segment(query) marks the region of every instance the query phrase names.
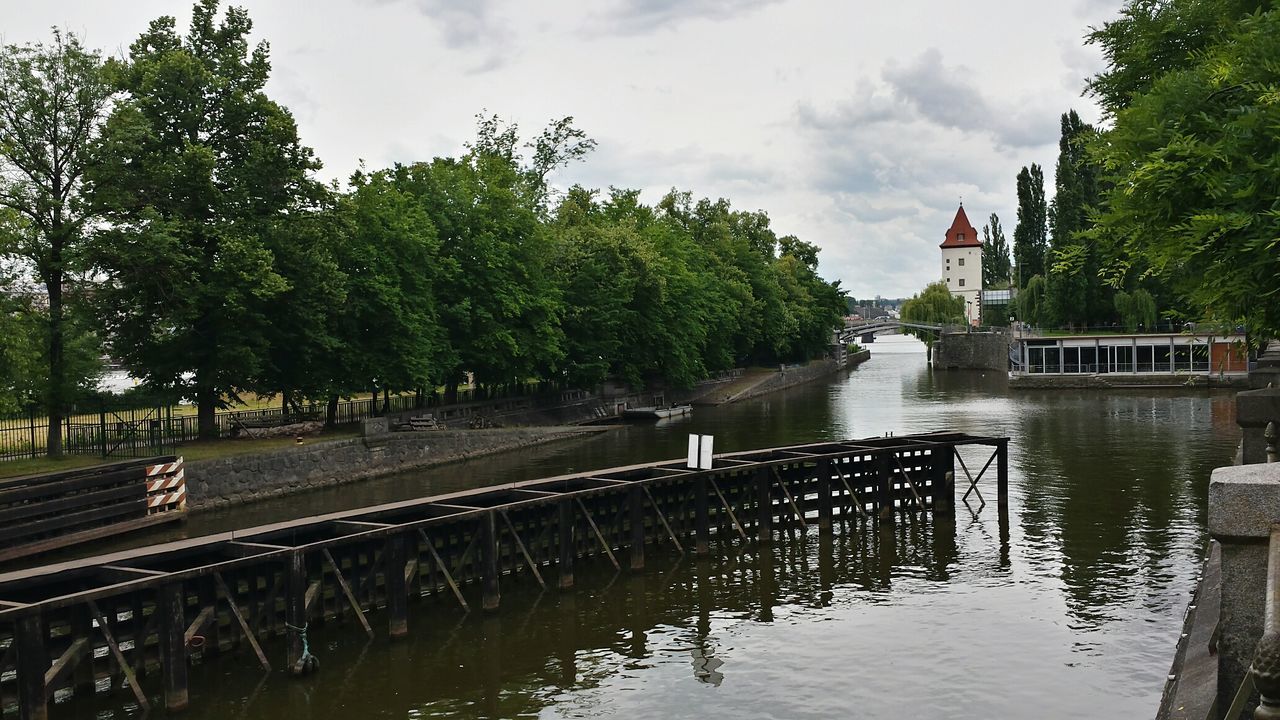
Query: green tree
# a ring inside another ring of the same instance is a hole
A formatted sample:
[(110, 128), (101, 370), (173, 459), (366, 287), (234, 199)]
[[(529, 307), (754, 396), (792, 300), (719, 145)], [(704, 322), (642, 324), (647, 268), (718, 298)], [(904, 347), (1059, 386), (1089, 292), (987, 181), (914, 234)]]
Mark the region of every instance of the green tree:
[(1157, 320), (1157, 309), (1154, 299), (1150, 293), (1143, 289), (1138, 289), (1131, 294), (1122, 290), (1115, 293), (1114, 300), (1115, 309), (1125, 327), (1127, 332), (1137, 332), (1140, 327), (1149, 331), (1154, 328)]
[(1013, 252), (1019, 289), (1024, 288), (1033, 276), (1045, 274), (1047, 246), (1046, 209), (1042, 169), (1034, 163), (1028, 168), (1024, 166), (1017, 176), (1017, 224), (1015, 228)]
[(1087, 154), (1087, 146), (1097, 135), (1092, 126), (1081, 121), (1073, 109), (1061, 116), (1060, 150), (1055, 172), (1055, 196), (1049, 208), (1049, 225), (1052, 235), (1048, 273), (1046, 277), (1049, 311), (1054, 323), (1076, 326), (1086, 326), (1106, 321), (1113, 316), (1113, 304), (1100, 275), (1100, 258), (1095, 243), (1082, 233), (1090, 227), (1089, 215), (1098, 203), (1098, 169)]
[(126, 94), (110, 114), (102, 145), (104, 160), (92, 175), (96, 203), (108, 220), (94, 257), (105, 279), (98, 291), (115, 354), (135, 373), (159, 388), (174, 388), (196, 399), (201, 437), (215, 435), (214, 414), (225, 397), (262, 374), (271, 341), (270, 306), (292, 287), (279, 270), (267, 237), (277, 222), (316, 203), (317, 188), (310, 175), (320, 165), (300, 142), (293, 117), (264, 93), (270, 68), (265, 42), (250, 50), (248, 39), (252, 24), (244, 9), (231, 7), (219, 23), (219, 0), (197, 2), (187, 37), (177, 35), (173, 17), (158, 18), (132, 46), (127, 60), (110, 65), (117, 87)]
[[(1178, 1), (1167, 3), (1129, 3), (1121, 19), (1094, 34), (1112, 64), (1089, 85), (1115, 119), (1112, 126), (1096, 146), (1111, 185), (1093, 237), (1107, 250), (1109, 278), (1117, 287), (1151, 275), (1176, 292), (1189, 307), (1179, 313), (1248, 327), (1258, 337), (1280, 335), (1280, 245), (1280, 216), (1274, 201), (1280, 194), (1280, 104), (1275, 101), (1280, 89), (1280, 9), (1255, 9), (1256, 3)], [(1188, 36), (1193, 52), (1180, 54), (1168, 49), (1170, 33)], [(1154, 58), (1173, 57), (1168, 66), (1159, 66)]]
[(1035, 326), (1042, 326), (1049, 323), (1051, 317), (1047, 298), (1047, 284), (1043, 276), (1038, 275), (1033, 277), (1027, 282), (1026, 286), (1019, 294), (1016, 301), (1018, 319)]
[(439, 238), (423, 201), (413, 193), (412, 169), (400, 166), (368, 174), (356, 173), (352, 180), (352, 191), (340, 206), (347, 225), (334, 249), (336, 265), (345, 279), (346, 302), (335, 312), (337, 351), (331, 361), (330, 407), (335, 409), (338, 396), (365, 390), (415, 390), (438, 385), (456, 360), (448, 345), (439, 319), (438, 282), (452, 270), (452, 261), (442, 258)]
[(46, 445), (50, 458), (62, 455), (62, 418), (77, 388), (89, 379), (72, 371), (75, 362), (68, 358), (69, 296), (81, 286), (84, 242), (87, 228), (97, 216), (84, 200), (84, 177), (98, 163), (94, 148), (112, 92), (103, 75), (100, 55), (85, 49), (78, 38), (55, 29), (51, 44), (9, 45), (0, 50), (0, 207), (11, 209), (0, 226), (0, 261), (15, 260), (29, 267), (44, 287), (49, 302), (43, 314), (43, 353), (45, 372), (39, 399), (49, 420)]
[(995, 288), (1002, 285), (1007, 286), (1011, 281), (1011, 264), (1008, 242), (1002, 228), (997, 214), (991, 213), (988, 223), (983, 228), (982, 268), (983, 272), (983, 288)]
[[(964, 324), (965, 304), (963, 298), (951, 294), (944, 282), (935, 282), (930, 284), (921, 292), (904, 302), (901, 309), (900, 316), (903, 321), (930, 324)], [(930, 349), (937, 335), (933, 331), (911, 328), (906, 331), (921, 338)]]

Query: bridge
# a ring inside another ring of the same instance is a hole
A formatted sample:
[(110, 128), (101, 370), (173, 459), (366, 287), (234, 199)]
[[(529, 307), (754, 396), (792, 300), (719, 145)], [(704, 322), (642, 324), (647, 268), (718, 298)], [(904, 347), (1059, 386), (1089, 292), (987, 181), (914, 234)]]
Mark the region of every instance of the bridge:
[(841, 342), (849, 342), (860, 339), (864, 342), (872, 342), (875, 334), (891, 330), (907, 328), (920, 329), (940, 332), (944, 329), (944, 325), (905, 321), (898, 319), (885, 318), (871, 321), (856, 325), (848, 326), (839, 331), (838, 337)]

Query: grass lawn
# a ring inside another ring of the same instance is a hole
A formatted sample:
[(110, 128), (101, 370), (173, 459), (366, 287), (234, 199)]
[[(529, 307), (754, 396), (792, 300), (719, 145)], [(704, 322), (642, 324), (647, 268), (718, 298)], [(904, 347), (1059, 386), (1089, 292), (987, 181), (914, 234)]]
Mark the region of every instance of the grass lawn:
[[(297, 446), (296, 439), (291, 437), (261, 439), (226, 439), (192, 442), (179, 445), (173, 453), (189, 461), (212, 459), (279, 450)], [(0, 478), (16, 477), (26, 475), (50, 473), (121, 461), (127, 458), (115, 458), (105, 459), (90, 455), (74, 455), (55, 460), (41, 458), (0, 461)], [(347, 428), (305, 437), (303, 445), (321, 441), (357, 437), (360, 431), (355, 428)]]

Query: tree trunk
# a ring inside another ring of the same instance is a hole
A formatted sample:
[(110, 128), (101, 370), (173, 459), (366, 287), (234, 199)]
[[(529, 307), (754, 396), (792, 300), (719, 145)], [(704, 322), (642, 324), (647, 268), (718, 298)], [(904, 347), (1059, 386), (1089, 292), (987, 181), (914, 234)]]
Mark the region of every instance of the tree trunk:
[(63, 329), (64, 319), (64, 308), (62, 294), (62, 277), (59, 248), (55, 245), (53, 256), (54, 267), (46, 284), (49, 301), (48, 333), (49, 375), (45, 401), (48, 424), (46, 442), (46, 451), (49, 458), (60, 458), (63, 454), (63, 442), (62, 429), (66, 404), (65, 391), (65, 359)]
[(197, 395), (197, 410), (198, 438), (202, 440), (218, 439), (216, 420), (217, 393), (208, 381), (206, 375), (207, 371), (199, 369), (196, 377)]

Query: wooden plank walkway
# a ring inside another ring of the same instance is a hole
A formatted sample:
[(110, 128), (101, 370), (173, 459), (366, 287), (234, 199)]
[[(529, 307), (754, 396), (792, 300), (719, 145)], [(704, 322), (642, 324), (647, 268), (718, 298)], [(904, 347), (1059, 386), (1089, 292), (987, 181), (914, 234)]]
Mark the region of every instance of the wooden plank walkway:
[[(314, 666), (305, 649), (332, 618), (354, 618), (372, 635), (381, 623), (391, 638), (408, 633), (408, 599), (436, 594), (454, 598), (463, 612), (475, 606), (494, 611), (501, 605), (501, 586), (522, 575), (544, 586), (574, 587), (573, 565), (581, 558), (601, 556), (618, 568), (644, 569), (646, 544), (667, 543), (680, 552), (706, 553), (713, 535), (729, 541), (768, 540), (777, 526), (811, 527), (828, 534), (836, 518), (867, 521), (901, 512), (953, 512), (957, 458), (963, 473), (961, 488), (981, 502), (992, 481), (1001, 510), (1006, 507), (1008, 487), (1007, 438), (935, 433), (774, 448), (716, 456), (711, 470), (690, 470), (681, 461), (645, 464), (502, 485), (300, 519), (0, 575), (0, 708), (16, 708), (22, 719), (46, 718), (52, 696), (93, 696), (98, 687), (129, 687), (142, 707), (159, 697), (170, 711), (187, 707), (189, 658), (245, 649), (266, 672), (272, 668), (261, 646), (268, 637), (285, 637), (288, 672), (302, 674)], [(975, 476), (956, 449), (965, 445), (989, 446), (991, 455)]]

